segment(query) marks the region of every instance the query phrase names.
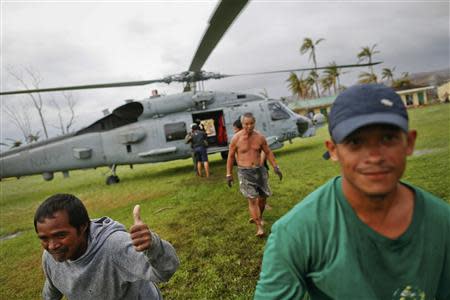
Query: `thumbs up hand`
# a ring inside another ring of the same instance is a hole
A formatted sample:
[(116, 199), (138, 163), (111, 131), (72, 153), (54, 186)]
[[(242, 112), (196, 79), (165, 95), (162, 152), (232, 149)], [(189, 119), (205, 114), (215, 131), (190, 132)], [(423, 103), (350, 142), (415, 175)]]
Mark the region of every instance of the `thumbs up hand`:
[(151, 233), (147, 225), (141, 220), (140, 213), (140, 206), (136, 205), (133, 210), (134, 225), (131, 226), (130, 230), (130, 234), (133, 246), (134, 246), (135, 250), (141, 252), (146, 250), (150, 248), (152, 240)]

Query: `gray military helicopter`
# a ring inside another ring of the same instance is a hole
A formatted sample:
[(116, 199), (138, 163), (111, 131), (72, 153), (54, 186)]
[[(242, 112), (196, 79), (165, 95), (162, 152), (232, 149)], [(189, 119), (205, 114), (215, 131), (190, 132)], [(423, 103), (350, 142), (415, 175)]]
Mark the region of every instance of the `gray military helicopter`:
[[(66, 178), (69, 170), (93, 168), (104, 166), (110, 167), (111, 173), (106, 180), (107, 185), (120, 182), (116, 172), (116, 166), (160, 162), (191, 157), (191, 147), (183, 141), (189, 129), (189, 125), (198, 120), (205, 126), (208, 137), (208, 153), (220, 152), (225, 159), (233, 132), (232, 123), (245, 112), (253, 112), (256, 117), (258, 130), (266, 136), (271, 149), (280, 149), (285, 141), (298, 137), (308, 137), (315, 134), (315, 124), (309, 119), (293, 112), (279, 100), (249, 94), (198, 90), (197, 83), (207, 80), (238, 76), (312, 70), (312, 68), (302, 68), (253, 73), (227, 75), (200, 70), (212, 51), (239, 13), (249, 0), (220, 1), (213, 14), (206, 31), (195, 54), (188, 71), (158, 79), (139, 81), (108, 83), (14, 91), (1, 91), (0, 95), (120, 87), (143, 85), (159, 82), (181, 82), (186, 84), (183, 93), (164, 96), (155, 95), (138, 101), (128, 99), (125, 104), (116, 108), (112, 112), (88, 126), (76, 132), (19, 147), (0, 153), (0, 178), (19, 177), (26, 175), (41, 174), (45, 180), (52, 180), (55, 172), (61, 171)], [(339, 68), (368, 66), (369, 64), (338, 65)]]

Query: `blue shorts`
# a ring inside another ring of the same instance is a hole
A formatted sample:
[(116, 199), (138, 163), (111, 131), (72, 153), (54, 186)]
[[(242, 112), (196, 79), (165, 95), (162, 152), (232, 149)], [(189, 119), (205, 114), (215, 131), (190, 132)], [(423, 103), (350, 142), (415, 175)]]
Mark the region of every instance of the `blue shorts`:
[(208, 162), (208, 158), (206, 148), (203, 146), (199, 146), (201, 147), (195, 147), (194, 150), (194, 154), (197, 162)]

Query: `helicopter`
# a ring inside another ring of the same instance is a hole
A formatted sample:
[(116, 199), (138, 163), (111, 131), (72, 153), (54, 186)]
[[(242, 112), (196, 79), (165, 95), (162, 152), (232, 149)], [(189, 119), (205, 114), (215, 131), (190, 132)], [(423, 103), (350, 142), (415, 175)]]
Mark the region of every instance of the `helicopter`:
[[(280, 149), (284, 142), (299, 137), (309, 137), (314, 135), (316, 128), (324, 122), (324, 118), (318, 118), (321, 122), (314, 122), (308, 118), (295, 113), (280, 100), (246, 93), (210, 91), (201, 90), (198, 84), (211, 79), (221, 79), (234, 76), (243, 76), (323, 69), (327, 67), (289, 69), (265, 72), (234, 74), (223, 74), (203, 71), (202, 67), (217, 44), (238, 15), (247, 4), (248, 0), (220, 1), (214, 11), (201, 41), (187, 71), (157, 79), (71, 86), (0, 92), (2, 96), (18, 94), (135, 86), (157, 83), (166, 83), (179, 82), (185, 84), (184, 91), (178, 94), (168, 95), (155, 94), (142, 100), (128, 100), (123, 104), (90, 125), (75, 132), (25, 145), (0, 153), (0, 178), (19, 177), (27, 175), (42, 174), (44, 181), (53, 180), (55, 172), (61, 172), (67, 178), (70, 170), (95, 168), (107, 165), (112, 173), (106, 178), (106, 184), (117, 184), (120, 180), (116, 172), (117, 166), (162, 162), (191, 157), (191, 146), (184, 141), (192, 123), (199, 122), (204, 126), (207, 134), (209, 154), (220, 152), (223, 158), (227, 157), (229, 143), (233, 135), (232, 125), (234, 121), (246, 112), (251, 112), (256, 116), (258, 130), (265, 136), (271, 149)], [(336, 66), (340, 68), (363, 67), (376, 63), (343, 65)]]

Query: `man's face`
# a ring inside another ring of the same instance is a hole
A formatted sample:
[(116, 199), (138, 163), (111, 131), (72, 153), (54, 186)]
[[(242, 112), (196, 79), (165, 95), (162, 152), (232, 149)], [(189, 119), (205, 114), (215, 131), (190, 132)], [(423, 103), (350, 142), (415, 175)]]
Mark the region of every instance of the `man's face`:
[(243, 128), (246, 132), (246, 133), (250, 134), (254, 131), (255, 125), (255, 120), (253, 118), (249, 117), (244, 117), (242, 122)]
[(44, 249), (50, 253), (56, 261), (62, 262), (66, 260), (74, 260), (81, 256), (86, 251), (87, 245), (87, 225), (83, 225), (79, 230), (69, 224), (69, 219), (66, 211), (58, 211), (50, 218), (45, 218), (42, 223), (37, 221), (37, 234)]
[(383, 197), (394, 191), (405, 169), (407, 156), (412, 154), (416, 137), (416, 132), (412, 131), (405, 133), (397, 127), (385, 125), (370, 125), (357, 130), (351, 134), (344, 140), (342, 144), (335, 144), (328, 140), (326, 144), (332, 159), (339, 162), (340, 164), (344, 182), (352, 193), (373, 197)]

